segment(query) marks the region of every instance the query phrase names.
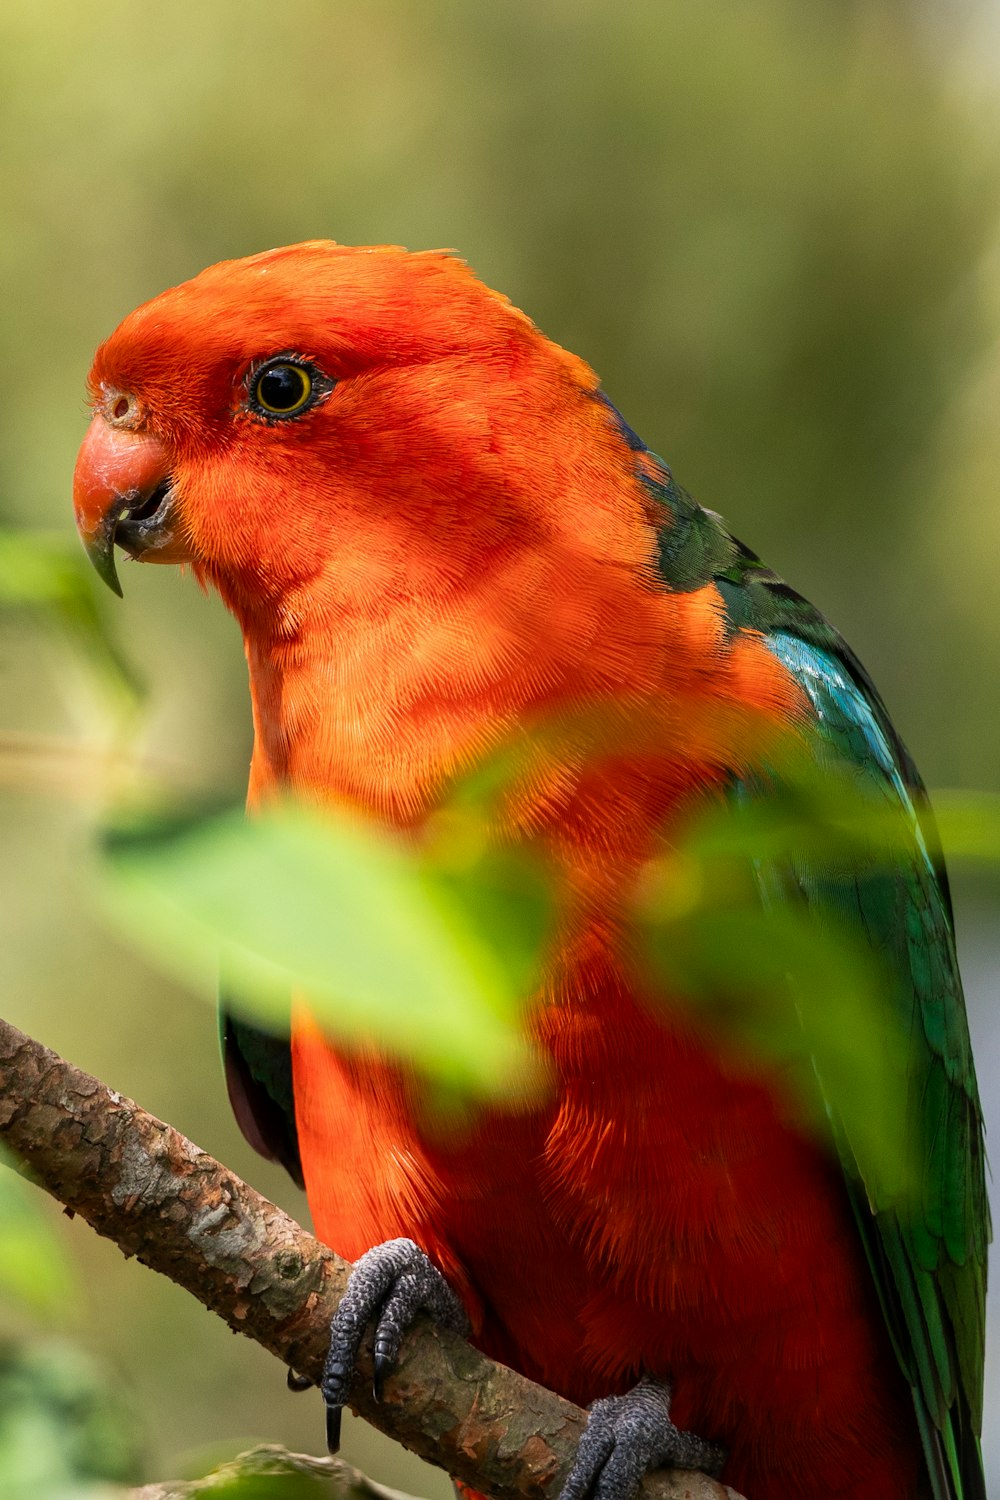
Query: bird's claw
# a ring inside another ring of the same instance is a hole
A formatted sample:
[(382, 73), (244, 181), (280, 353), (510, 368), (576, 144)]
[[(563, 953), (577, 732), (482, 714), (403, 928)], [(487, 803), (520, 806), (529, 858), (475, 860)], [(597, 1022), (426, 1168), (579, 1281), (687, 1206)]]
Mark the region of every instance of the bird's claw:
[(342, 1407), (347, 1401), (361, 1339), (368, 1324), (375, 1320), (373, 1375), (373, 1395), (380, 1401), (385, 1382), (396, 1364), (402, 1339), (418, 1312), (427, 1311), (437, 1324), (461, 1333), (468, 1332), (468, 1322), (461, 1301), (440, 1272), (412, 1240), (402, 1238), (386, 1242), (368, 1251), (355, 1263), (346, 1291), (331, 1322), (330, 1343), (321, 1384), (327, 1412), (327, 1446), (332, 1454), (339, 1449)]
[(626, 1394), (599, 1400), (589, 1408), (588, 1422), (559, 1500), (631, 1500), (645, 1472), (658, 1467), (698, 1469), (717, 1478), (727, 1455), (720, 1445), (704, 1441), (695, 1435), (678, 1429), (670, 1420), (670, 1387), (653, 1381), (643, 1381)]

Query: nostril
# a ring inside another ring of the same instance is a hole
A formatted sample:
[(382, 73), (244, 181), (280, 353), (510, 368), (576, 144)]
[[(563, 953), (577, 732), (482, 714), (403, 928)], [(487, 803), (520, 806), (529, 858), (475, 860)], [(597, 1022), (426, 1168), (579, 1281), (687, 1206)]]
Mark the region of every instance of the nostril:
[(153, 517), (165, 499), (170, 488), (170, 481), (168, 477), (160, 483), (141, 504), (134, 507), (129, 507), (126, 513), (126, 519), (130, 521), (143, 521)]

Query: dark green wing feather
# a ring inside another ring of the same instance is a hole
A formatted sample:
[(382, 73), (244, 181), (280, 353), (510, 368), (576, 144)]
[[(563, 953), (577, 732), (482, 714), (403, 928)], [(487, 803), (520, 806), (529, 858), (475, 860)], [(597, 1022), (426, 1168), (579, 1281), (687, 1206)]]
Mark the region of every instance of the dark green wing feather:
[[(920, 1202), (869, 1168), (866, 1179), (832, 1107), (831, 1126), (846, 1184), (893, 1344), (911, 1390), (934, 1500), (986, 1500), (980, 1451), (987, 1245), (990, 1237), (981, 1113), (955, 950), (950, 896), (934, 824), (918, 772), (868, 675), (841, 637), (815, 609), (729, 534), (720, 518), (696, 505), (608, 404), (627, 446), (637, 453), (638, 475), (663, 515), (659, 549), (660, 572), (669, 589), (717, 588), (731, 632), (756, 631), (801, 685), (813, 709), (815, 759), (849, 767), (868, 796), (883, 797), (900, 815), (909, 833), (888, 867), (838, 877), (803, 860), (756, 870), (763, 899), (799, 900), (818, 913), (831, 913), (867, 938), (893, 974), (893, 1000), (907, 1040), (908, 1105), (919, 1158)], [(766, 795), (764, 782), (733, 787), (736, 798)]]
[(238, 1124), (249, 1144), (266, 1159), (281, 1163), (301, 1188), (303, 1180), (295, 1120), (290, 1043), (288, 1037), (270, 1033), (235, 1016), (223, 1002), (219, 1011), (220, 1032), (229, 1098)]
[(870, 790), (877, 788), (909, 818), (912, 841), (893, 850), (893, 865), (846, 880), (794, 860), (791, 870), (802, 898), (812, 910), (845, 919), (886, 959), (894, 981), (892, 997), (906, 1040), (907, 1102), (919, 1167), (920, 1202), (902, 1197), (896, 1184), (869, 1171), (865, 1179), (834, 1113), (833, 1124), (858, 1224), (897, 1352), (910, 1384), (936, 1498), (985, 1496), (976, 1435), (981, 1426), (986, 1242), (989, 1230), (985, 1187), (981, 1113), (955, 952), (950, 906), (926, 844), (916, 807), (925, 800), (919, 782), (905, 779), (903, 759), (880, 724), (873, 705), (833, 644), (822, 649), (785, 630), (767, 634), (768, 645), (798, 679), (813, 705), (820, 750), (834, 749)]

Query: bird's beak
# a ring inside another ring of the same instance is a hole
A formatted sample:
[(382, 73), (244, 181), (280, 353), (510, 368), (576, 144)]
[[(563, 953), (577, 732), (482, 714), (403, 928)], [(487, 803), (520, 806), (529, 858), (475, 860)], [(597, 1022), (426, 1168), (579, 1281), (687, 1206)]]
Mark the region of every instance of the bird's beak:
[(74, 507), (79, 533), (89, 557), (100, 577), (120, 597), (122, 592), (117, 575), (114, 552), (115, 542), (133, 557), (147, 561), (180, 562), (188, 555), (180, 538), (168, 450), (163, 442), (152, 435), (114, 426), (99, 412), (94, 416), (81, 447), (74, 472)]

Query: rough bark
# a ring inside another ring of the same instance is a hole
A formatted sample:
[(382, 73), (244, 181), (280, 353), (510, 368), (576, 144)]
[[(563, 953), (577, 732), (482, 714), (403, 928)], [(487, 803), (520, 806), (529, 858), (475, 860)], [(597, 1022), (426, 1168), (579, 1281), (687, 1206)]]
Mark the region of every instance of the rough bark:
[[(318, 1382), (322, 1368), (330, 1318), (346, 1286), (351, 1267), (240, 1179), (170, 1127), (11, 1026), (0, 1020), (0, 1138), (23, 1164), (26, 1174), (123, 1250), (184, 1287), (235, 1330), (253, 1338), (287, 1364)], [(586, 1422), (583, 1411), (484, 1356), (463, 1340), (421, 1321), (408, 1336), (380, 1404), (371, 1395), (371, 1342), (362, 1349), (351, 1403), (362, 1416), (427, 1460), (498, 1500), (554, 1500)], [(644, 1482), (642, 1500), (722, 1500), (733, 1493), (702, 1475), (680, 1471), (653, 1475)]]

